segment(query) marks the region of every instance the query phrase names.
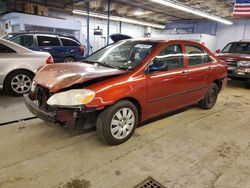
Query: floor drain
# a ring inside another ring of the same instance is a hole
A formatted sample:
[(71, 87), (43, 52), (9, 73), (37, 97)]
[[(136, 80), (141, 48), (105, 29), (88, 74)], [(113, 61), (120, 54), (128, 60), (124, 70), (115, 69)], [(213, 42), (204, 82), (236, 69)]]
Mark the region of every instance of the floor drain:
[(148, 178), (141, 183), (134, 187), (135, 188), (165, 188), (164, 186), (152, 178), (150, 177)]

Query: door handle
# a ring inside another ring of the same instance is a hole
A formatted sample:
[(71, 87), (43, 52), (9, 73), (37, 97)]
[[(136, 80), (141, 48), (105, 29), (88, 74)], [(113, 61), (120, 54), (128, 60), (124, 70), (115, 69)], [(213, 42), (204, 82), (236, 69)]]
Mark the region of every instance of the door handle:
[(188, 71), (182, 71), (181, 74), (182, 76), (186, 76), (188, 73)]
[(209, 66), (208, 69), (211, 70), (214, 68), (211, 66)]

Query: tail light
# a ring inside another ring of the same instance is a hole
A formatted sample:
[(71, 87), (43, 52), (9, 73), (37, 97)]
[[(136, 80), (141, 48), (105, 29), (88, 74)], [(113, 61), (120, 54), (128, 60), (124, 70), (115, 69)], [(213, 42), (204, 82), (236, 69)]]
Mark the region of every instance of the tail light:
[(54, 62), (52, 55), (51, 57), (50, 55), (46, 61), (46, 64), (53, 64)]
[(85, 46), (81, 45), (80, 47), (80, 51), (83, 52), (85, 51)]

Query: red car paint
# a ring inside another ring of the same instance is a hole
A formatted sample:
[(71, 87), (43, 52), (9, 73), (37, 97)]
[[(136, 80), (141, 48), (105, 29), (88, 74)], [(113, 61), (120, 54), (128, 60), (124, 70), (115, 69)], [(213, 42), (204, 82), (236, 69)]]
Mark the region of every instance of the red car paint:
[[(227, 76), (227, 66), (211, 53), (208, 49), (196, 42), (176, 40), (177, 41), (168, 41), (159, 43), (153, 52), (145, 59), (143, 63), (133, 71), (108, 80), (102, 81), (86, 87), (96, 92), (96, 97), (92, 102), (86, 105), (88, 107), (97, 107), (111, 105), (120, 100), (126, 98), (137, 100), (141, 107), (141, 121), (144, 121), (155, 116), (178, 109), (188, 105), (196, 103), (203, 98), (209, 86), (216, 80), (221, 80)], [(184, 54), (184, 67), (180, 69), (171, 71), (162, 72), (158, 72), (151, 74), (145, 74), (145, 70), (147, 65), (162, 49), (171, 44), (182, 44), (182, 50)], [(192, 67), (188, 67), (188, 61), (184, 45), (189, 44), (197, 46), (205, 50), (214, 61), (210, 63)], [(223, 82), (223, 88), (226, 84), (226, 81)]]
[[(88, 85), (84, 88), (95, 91), (96, 95), (93, 101), (85, 105), (89, 112), (102, 109), (113, 104), (122, 99), (127, 99), (137, 103), (139, 105), (140, 119), (141, 122), (164, 113), (169, 112), (196, 103), (202, 99), (213, 82), (221, 82), (221, 90), (225, 87), (227, 79), (227, 65), (219, 59), (205, 47), (200, 44), (195, 42), (179, 40), (165, 41), (162, 40), (157, 42), (157, 46), (151, 52), (134, 70), (128, 71), (119, 70), (105, 67), (99, 67), (95, 65), (71, 63), (65, 64), (59, 64), (47, 65), (40, 70), (35, 77), (34, 80), (37, 84), (49, 89), (51, 93), (59, 92), (77, 83), (83, 83), (92, 79), (108, 76), (108, 78)], [(147, 66), (161, 50), (172, 44), (180, 44), (181, 46), (184, 57), (184, 67), (174, 70), (155, 72), (147, 74), (145, 71)], [(188, 60), (185, 47), (186, 44), (188, 44), (199, 47), (205, 51), (209, 55), (211, 62), (204, 64), (196, 65), (192, 67), (188, 66)], [(70, 117), (68, 121), (71, 121)]]

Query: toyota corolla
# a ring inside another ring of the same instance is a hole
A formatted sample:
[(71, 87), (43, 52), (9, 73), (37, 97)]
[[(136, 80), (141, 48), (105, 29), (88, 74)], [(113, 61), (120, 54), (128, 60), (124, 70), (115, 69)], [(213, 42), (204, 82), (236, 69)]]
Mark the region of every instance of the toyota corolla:
[(215, 105), (219, 92), (225, 87), (227, 80), (227, 65), (216, 57), (205, 47), (198, 43), (189, 41), (175, 40), (168, 41), (164, 40), (153, 40), (145, 39), (141, 40), (127, 39), (107, 46), (94, 53), (82, 63), (78, 63), (56, 64), (46, 65), (38, 71), (34, 79), (31, 92), (24, 96), (27, 108), (38, 117), (46, 121), (57, 123), (70, 128), (74, 128), (77, 126), (82, 126), (86, 128), (96, 126), (98, 136), (111, 145), (121, 144), (130, 138), (136, 128), (141, 122), (168, 112), (176, 110), (190, 105), (197, 104), (204, 109), (210, 109)]

